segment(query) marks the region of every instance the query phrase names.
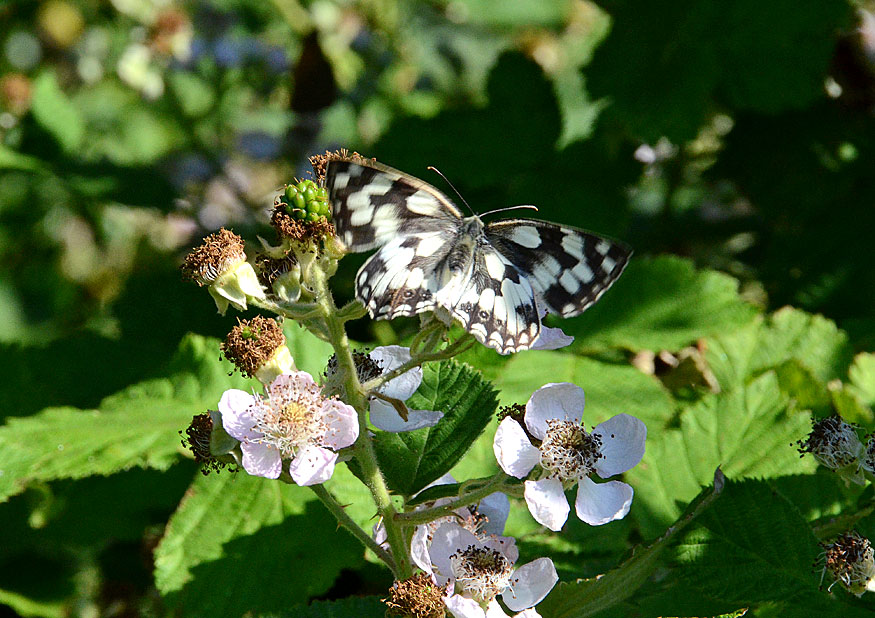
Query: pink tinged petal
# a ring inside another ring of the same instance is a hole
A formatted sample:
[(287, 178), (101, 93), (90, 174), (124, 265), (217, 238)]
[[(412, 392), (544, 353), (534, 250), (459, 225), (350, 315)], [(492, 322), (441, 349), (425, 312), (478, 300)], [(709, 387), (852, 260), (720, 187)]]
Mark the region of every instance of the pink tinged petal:
[[(390, 397), (405, 401), (418, 389), (422, 381), (423, 371), (421, 366), (408, 371), (384, 384), (379, 388), (380, 392)], [(393, 345), (375, 348), (369, 355), (371, 359), (379, 363), (383, 374), (395, 369), (412, 359), (409, 349), (401, 346)]]
[(567, 520), (570, 508), (564, 493), (562, 482), (557, 479), (542, 479), (538, 481), (525, 481), (524, 496), (530, 512), (535, 520), (553, 531), (559, 531)]
[(470, 544), (480, 548), (482, 544), (474, 534), (454, 523), (445, 523), (438, 527), (433, 534), (429, 552), (431, 563), (438, 574), (437, 581), (438, 585), (444, 585), (452, 576), (451, 562), (449, 556), (460, 549), (466, 549)]
[(257, 399), (251, 394), (238, 389), (231, 389), (224, 392), (219, 402), (218, 407), (222, 417), (222, 425), (227, 433), (238, 440), (249, 440), (257, 437), (261, 437), (262, 433), (254, 430), (255, 420), (252, 414), (252, 407)]
[(584, 390), (575, 384), (567, 383), (548, 383), (534, 392), (526, 405), (525, 422), (530, 433), (542, 441), (546, 435), (547, 420), (555, 419), (580, 422), (585, 402)]
[(509, 590), (502, 594), (502, 599), (509, 609), (513, 611), (520, 611), (533, 607), (546, 597), (558, 581), (558, 575), (551, 558), (539, 558), (517, 569), (511, 579)]
[(444, 598), (444, 602), (451, 615), (457, 618), (486, 618), (486, 614), (477, 602), (472, 599), (454, 594)]
[(408, 420), (404, 421), (392, 405), (383, 401), (375, 399), (370, 402), (370, 413), (369, 418), (372, 424), (381, 430), (396, 433), (410, 431), (436, 425), (443, 416), (443, 412), (426, 410), (407, 410)]
[(640, 420), (633, 416), (626, 414), (619, 414), (604, 422), (597, 425), (593, 431), (593, 435), (599, 435), (602, 441), (601, 452), (603, 456), (596, 462), (596, 471), (600, 477), (605, 478), (627, 471), (639, 463), (643, 456), (645, 450), (646, 432), (646, 425)]
[(290, 373), (278, 375), (268, 387), (268, 394), (273, 397), (274, 393), (281, 394), (289, 390), (299, 389), (303, 390), (311, 388), (316, 385), (313, 378), (309, 373), (302, 371), (295, 371)]
[(243, 468), (251, 475), (274, 479), (279, 478), (282, 467), (281, 457), (278, 450), (274, 447), (258, 443), (254, 443), (242, 442), (241, 449), (243, 454), (242, 461)]
[(508, 615), (501, 607), (498, 603), (494, 598), (488, 605), (485, 612), (485, 618), (509, 618)]
[(627, 484), (620, 481), (611, 481), (599, 484), (594, 483), (591, 479), (584, 477), (579, 482), (577, 497), (575, 503), (577, 515), (583, 521), (591, 525), (602, 525), (615, 520), (622, 519), (629, 512), (633, 497), (633, 488)]
[(359, 431), (358, 416), (354, 408), (341, 401), (334, 399), (328, 399), (323, 402), (322, 408), (323, 420), (329, 426), (323, 440), (324, 445), (336, 450), (352, 445), (358, 437)]
[(520, 424), (510, 417), (505, 417), (501, 422), (494, 437), (493, 449), (497, 462), (504, 472), (517, 478), (524, 478), (540, 460), (539, 450), (531, 444), (528, 437)]
[(424, 525), (420, 525), (415, 528), (411, 543), (411, 558), (415, 565), (422, 569), (425, 573), (432, 574), (432, 566), (428, 550), (428, 527)]
[(480, 514), (487, 517), (487, 521), (483, 527), (483, 531), (489, 534), (493, 534), (500, 535), (504, 531), (504, 527), (510, 512), (510, 503), (508, 497), (504, 494), (500, 492), (495, 492), (482, 499), (477, 508)]
[(336, 453), (328, 449), (312, 446), (307, 446), (298, 452), (290, 465), (290, 474), (295, 483), (301, 486), (306, 486), (323, 483), (331, 478), (337, 458)]
[(547, 327), (542, 325), (540, 333), (538, 337), (530, 348), (532, 350), (556, 350), (567, 346), (574, 342), (574, 337), (566, 334), (559, 328), (555, 328)]

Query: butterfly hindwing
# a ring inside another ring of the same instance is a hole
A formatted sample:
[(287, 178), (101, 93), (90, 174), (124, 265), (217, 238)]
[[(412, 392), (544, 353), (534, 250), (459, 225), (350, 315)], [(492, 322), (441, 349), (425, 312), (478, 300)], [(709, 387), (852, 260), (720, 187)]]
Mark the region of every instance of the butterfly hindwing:
[(460, 321), (463, 327), (481, 342), (503, 354), (529, 348), (539, 335), (540, 323), (534, 292), (527, 278), (504, 256), (489, 245), (482, 245), (480, 251), (476, 252), (472, 272), (451, 311), (452, 316)]
[(514, 219), (494, 222), (487, 225), (485, 234), (490, 244), (513, 262), (528, 279), (542, 306), (548, 312), (565, 317), (572, 317), (581, 313), (598, 299), (622, 273), (631, 255), (631, 250), (624, 245), (578, 229), (530, 219)]
[(332, 219), (339, 237), (349, 251), (362, 252), (382, 246), (401, 233), (406, 234), (441, 230), (451, 235), (460, 225), (461, 215), (456, 207), (441, 192), (423, 181), (388, 167), (371, 162), (366, 165), (347, 160), (333, 160), (328, 163), (325, 182), (332, 208)]

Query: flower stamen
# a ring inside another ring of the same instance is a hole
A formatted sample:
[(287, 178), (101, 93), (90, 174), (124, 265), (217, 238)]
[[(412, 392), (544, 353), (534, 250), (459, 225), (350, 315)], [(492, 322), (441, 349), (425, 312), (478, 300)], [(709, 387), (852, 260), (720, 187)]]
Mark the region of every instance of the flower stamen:
[(564, 482), (577, 480), (594, 473), (597, 460), (602, 457), (601, 451), (601, 437), (586, 432), (583, 426), (575, 422), (556, 419), (546, 420), (548, 426), (545, 438), (539, 448), (541, 465), (547, 472), (547, 478), (557, 478)]

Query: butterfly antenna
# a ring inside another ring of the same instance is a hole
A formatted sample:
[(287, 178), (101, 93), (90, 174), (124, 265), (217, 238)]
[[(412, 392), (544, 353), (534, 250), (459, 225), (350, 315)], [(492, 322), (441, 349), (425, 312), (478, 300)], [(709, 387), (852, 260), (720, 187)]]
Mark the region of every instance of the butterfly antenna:
[(518, 209), (529, 209), (537, 211), (539, 210), (536, 206), (532, 205), (518, 205), (514, 206), (508, 207), (492, 210), (481, 214), (480, 217), (484, 217), (491, 214), (513, 210)]
[(446, 177), (441, 171), (436, 168), (432, 166), (428, 166), (428, 170), (436, 172), (452, 189), (473, 215), (477, 215), (470, 206), (461, 194), (455, 187)]

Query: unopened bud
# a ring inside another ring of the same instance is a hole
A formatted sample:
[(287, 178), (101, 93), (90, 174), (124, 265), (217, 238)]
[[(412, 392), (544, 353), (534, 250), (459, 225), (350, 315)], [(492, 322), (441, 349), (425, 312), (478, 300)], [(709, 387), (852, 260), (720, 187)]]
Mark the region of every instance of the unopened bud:
[(447, 592), (441, 587), (437, 586), (427, 574), (421, 573), (403, 581), (395, 581), (389, 591), (389, 597), (382, 600), (388, 607), (387, 615), (420, 618), (443, 618), (447, 615), (442, 598)]

